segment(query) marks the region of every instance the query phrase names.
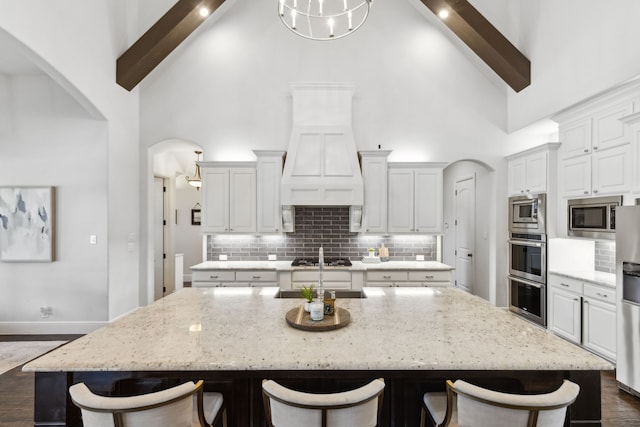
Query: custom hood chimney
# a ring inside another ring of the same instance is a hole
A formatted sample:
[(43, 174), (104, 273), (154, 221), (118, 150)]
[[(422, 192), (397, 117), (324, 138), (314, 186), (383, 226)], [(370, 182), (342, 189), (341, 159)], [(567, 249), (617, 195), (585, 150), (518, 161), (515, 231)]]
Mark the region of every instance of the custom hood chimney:
[(352, 222), (358, 222), (363, 202), (363, 183), (352, 128), (352, 108), (353, 86), (348, 84), (333, 83), (292, 84), (293, 100), (293, 126), (281, 183), (281, 201), (285, 215), (291, 211), (290, 206), (352, 206), (351, 211)]

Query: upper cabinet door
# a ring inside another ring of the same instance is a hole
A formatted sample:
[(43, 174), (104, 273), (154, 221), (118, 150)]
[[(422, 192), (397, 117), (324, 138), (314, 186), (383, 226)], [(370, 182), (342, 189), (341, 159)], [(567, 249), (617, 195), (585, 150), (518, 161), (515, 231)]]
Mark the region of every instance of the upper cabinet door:
[(632, 162), (631, 153), (631, 148), (628, 144), (607, 150), (595, 152), (592, 157), (593, 167), (593, 172), (592, 191), (593, 195), (597, 195), (620, 194), (629, 191), (631, 187), (632, 174), (631, 167)]
[(363, 231), (366, 233), (378, 233), (382, 234), (386, 233), (387, 229), (387, 162), (386, 157), (378, 156), (362, 156), (362, 171), (364, 186)]
[(525, 158), (519, 158), (508, 161), (508, 172), (509, 194), (511, 196), (519, 195), (525, 193), (526, 165)]
[(525, 175), (525, 189), (526, 193), (541, 193), (547, 191), (547, 151), (543, 152), (537, 153), (528, 156), (525, 158), (526, 162)]
[(565, 197), (583, 196), (587, 196), (591, 194), (591, 156), (582, 156), (562, 161), (560, 170), (561, 195)]
[(257, 233), (277, 233), (281, 232), (282, 226), (282, 213), (280, 194), (280, 189), (283, 165), (282, 154), (267, 156), (257, 152), (258, 159), (257, 162)]
[(592, 122), (590, 118), (572, 122), (567, 124), (563, 124), (560, 130), (560, 134), (562, 158), (566, 159), (586, 154), (591, 152), (592, 126)]
[(594, 153), (598, 151), (630, 143), (630, 136), (629, 127), (620, 119), (633, 113), (633, 101), (626, 101), (626, 102), (614, 105), (599, 112), (593, 118), (593, 134), (592, 147)]
[(256, 170), (252, 168), (234, 168), (229, 170), (229, 232), (238, 233), (252, 233), (256, 232)]
[(442, 231), (443, 205), (443, 173), (442, 169), (417, 169), (415, 172), (415, 232), (424, 233), (435, 233)]
[(229, 225), (229, 170), (222, 168), (203, 168), (201, 170), (203, 183), (202, 184), (202, 207), (201, 224), (203, 233), (221, 233), (228, 232)]
[(389, 169), (388, 178), (388, 232), (414, 232), (414, 172), (410, 169)]

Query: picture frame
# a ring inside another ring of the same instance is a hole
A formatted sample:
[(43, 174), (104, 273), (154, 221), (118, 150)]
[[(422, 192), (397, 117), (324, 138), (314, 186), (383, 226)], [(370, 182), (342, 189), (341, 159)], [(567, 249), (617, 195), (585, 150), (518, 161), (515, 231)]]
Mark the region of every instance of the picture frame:
[(0, 262), (53, 262), (55, 258), (55, 229), (56, 222), (55, 187), (49, 186), (1, 186), (0, 191)]
[(191, 209), (191, 225), (197, 226), (201, 225), (201, 209)]

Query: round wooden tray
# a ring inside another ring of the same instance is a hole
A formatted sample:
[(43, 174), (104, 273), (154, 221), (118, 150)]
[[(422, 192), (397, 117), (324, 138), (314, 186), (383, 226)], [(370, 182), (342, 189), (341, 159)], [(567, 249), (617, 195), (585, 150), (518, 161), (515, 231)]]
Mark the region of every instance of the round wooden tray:
[(287, 322), (291, 327), (307, 331), (326, 331), (338, 329), (344, 327), (350, 322), (350, 312), (342, 307), (336, 307), (334, 315), (325, 315), (323, 320), (319, 321), (311, 320), (310, 316), (311, 315), (304, 310), (304, 305), (296, 308), (292, 309), (287, 312), (285, 317)]

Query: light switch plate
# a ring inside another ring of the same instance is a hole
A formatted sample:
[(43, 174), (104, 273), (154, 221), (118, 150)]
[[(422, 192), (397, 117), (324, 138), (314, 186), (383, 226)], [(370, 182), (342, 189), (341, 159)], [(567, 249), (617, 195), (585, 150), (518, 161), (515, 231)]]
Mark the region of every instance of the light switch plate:
[(227, 256), (226, 254), (223, 254), (219, 255), (219, 261), (227, 261)]
[(416, 261), (424, 261), (424, 255), (416, 255)]
[(92, 245), (96, 245), (97, 243), (97, 235), (90, 235), (90, 244)]

